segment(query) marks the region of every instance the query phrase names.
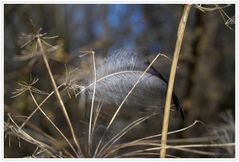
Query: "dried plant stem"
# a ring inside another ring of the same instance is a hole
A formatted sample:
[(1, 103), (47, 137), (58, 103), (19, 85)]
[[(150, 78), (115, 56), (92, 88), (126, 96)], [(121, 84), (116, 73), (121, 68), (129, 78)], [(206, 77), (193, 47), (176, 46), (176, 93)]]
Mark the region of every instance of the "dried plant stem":
[(65, 106), (58, 89), (54, 78), (49, 64), (43, 47), (42, 44), (41, 39), (39, 36), (37, 39), (37, 42), (40, 48), (40, 52), (42, 53), (42, 56), (48, 72), (53, 86), (56, 93), (56, 96), (60, 104), (60, 106), (66, 119), (67, 123), (69, 127), (74, 141), (78, 149), (80, 149), (79, 143), (78, 142), (72, 125), (70, 119), (66, 110)]
[(89, 128), (88, 133), (88, 155), (92, 154), (91, 153), (91, 149), (92, 139), (91, 140), (92, 136), (91, 138), (92, 134), (92, 120), (93, 116), (94, 102), (95, 95), (96, 83), (96, 73), (95, 58), (95, 53), (96, 52), (92, 51), (93, 67), (94, 74), (94, 78), (93, 93), (91, 105), (90, 114)]
[[(166, 146), (168, 149), (174, 149), (183, 151), (192, 152), (194, 153), (208, 155), (212, 156), (216, 155), (211, 153), (213, 152), (209, 152), (207, 153), (203, 151), (199, 150), (192, 149), (193, 148), (206, 148), (210, 147), (214, 148), (219, 147), (234, 147), (235, 145), (235, 143), (221, 143), (217, 144), (199, 144), (185, 145), (169, 146), (170, 145)], [(159, 147), (152, 147), (144, 149), (137, 150), (130, 152), (125, 153), (119, 156), (122, 157), (127, 157), (135, 155), (139, 153), (143, 153), (149, 151), (153, 151), (160, 150), (163, 148), (160, 145), (159, 143), (158, 146)], [(158, 144), (153, 143), (153, 145), (157, 145)], [(186, 149), (189, 148), (191, 148), (190, 149)]]
[(105, 154), (103, 153), (109, 151), (107, 150), (111, 151), (111, 146), (115, 143), (123, 136), (129, 131), (135, 127), (140, 124), (154, 115), (157, 115), (155, 114), (150, 114), (152, 115), (145, 116), (138, 119), (134, 121), (128, 125), (113, 137), (102, 147), (97, 156), (98, 157), (100, 157)]
[[(52, 91), (38, 106), (37, 107), (27, 118), (21, 125), (19, 128), (22, 129), (26, 124), (32, 117), (43, 104), (53, 95), (55, 91)], [(63, 84), (59, 86), (57, 87), (60, 88)]]
[(103, 105), (103, 102), (99, 102), (97, 106), (96, 111), (94, 118), (94, 120), (92, 126), (92, 134), (94, 134), (97, 122), (98, 118), (99, 118), (101, 109)]
[(12, 118), (8, 112), (9, 121), (10, 120), (13, 124), (6, 123), (6, 125), (4, 122), (4, 130), (6, 126), (6, 129), (10, 129), (11, 131), (11, 135), (15, 135), (19, 140), (20, 138), (41, 148), (47, 151), (49, 150), (53, 152), (56, 152), (55, 149), (54, 149), (50, 146), (36, 139), (23, 130), (21, 129), (19, 129), (19, 127), (16, 123)]
[(161, 54), (157, 54), (153, 60), (150, 64), (140, 76), (138, 80), (135, 83), (128, 93), (125, 97), (124, 99), (119, 106), (111, 119), (106, 129), (99, 142), (95, 150), (94, 158), (97, 155), (98, 151), (103, 139), (111, 126), (119, 112), (126, 101), (127, 99), (130, 95), (141, 80), (143, 77), (147, 72), (153, 64), (158, 58), (160, 55), (161, 57)]
[(163, 125), (162, 132), (161, 143), (162, 149), (160, 149), (160, 157), (165, 159), (166, 153), (167, 137), (169, 121), (170, 111), (171, 102), (172, 98), (173, 88), (175, 77), (177, 65), (178, 60), (182, 42), (186, 24), (191, 6), (191, 4), (186, 4), (188, 5), (185, 5), (184, 9), (180, 22), (178, 29), (176, 46), (175, 48), (174, 55), (171, 67), (171, 69), (168, 86), (167, 91), (166, 101), (165, 105), (164, 114)]
[(38, 108), (41, 112), (53, 126), (60, 134), (65, 140), (69, 145), (73, 151), (76, 155), (77, 157), (78, 155), (78, 154), (74, 147), (72, 145), (66, 137), (62, 132), (54, 123), (47, 115), (40, 107), (31, 91), (29, 91), (32, 98), (34, 102)]
[[(121, 149), (122, 149), (136, 145), (142, 142), (149, 141), (153, 141), (153, 138), (156, 138), (161, 137), (161, 134), (155, 134), (157, 135), (153, 135), (145, 137), (132, 141), (117, 145), (117, 146), (110, 149), (106, 155), (103, 156), (106, 157), (107, 157), (113, 153)], [(179, 133), (180, 132), (185, 131), (196, 125), (196, 124), (200, 122), (201, 121), (193, 121), (195, 122), (190, 125), (181, 129), (175, 130), (167, 133), (169, 134), (167, 135)]]

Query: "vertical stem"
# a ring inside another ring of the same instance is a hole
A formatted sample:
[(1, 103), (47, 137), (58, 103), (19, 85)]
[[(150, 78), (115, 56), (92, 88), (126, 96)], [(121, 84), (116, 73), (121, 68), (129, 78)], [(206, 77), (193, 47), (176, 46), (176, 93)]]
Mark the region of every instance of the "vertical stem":
[(94, 73), (94, 77), (93, 92), (92, 100), (91, 104), (90, 115), (89, 127), (88, 134), (88, 155), (92, 154), (91, 153), (92, 137), (92, 120), (93, 116), (94, 102), (95, 95), (96, 85), (96, 73), (95, 58), (95, 53), (96, 52), (92, 51), (93, 67)]
[(42, 45), (41, 38), (38, 37), (37, 40), (37, 44), (38, 42), (40, 49), (41, 54), (42, 52), (42, 56), (48, 72), (54, 89), (56, 93), (56, 96), (60, 104), (60, 106), (66, 119), (67, 123), (68, 124), (74, 141), (78, 149), (80, 148), (79, 145), (79, 144), (75, 135), (75, 133), (70, 120), (67, 112), (65, 106), (58, 89), (54, 78), (49, 64), (43, 47)]
[(165, 158), (166, 153), (167, 137), (169, 121), (170, 111), (171, 102), (172, 98), (173, 88), (176, 72), (177, 64), (181, 48), (181, 46), (187, 21), (189, 13), (191, 6), (191, 4), (186, 4), (188, 5), (185, 5), (184, 9), (180, 22), (178, 29), (176, 46), (175, 47), (174, 55), (172, 63), (171, 68), (168, 86), (167, 91), (166, 101), (165, 105), (164, 114), (163, 124), (161, 142), (160, 157), (163, 158)]

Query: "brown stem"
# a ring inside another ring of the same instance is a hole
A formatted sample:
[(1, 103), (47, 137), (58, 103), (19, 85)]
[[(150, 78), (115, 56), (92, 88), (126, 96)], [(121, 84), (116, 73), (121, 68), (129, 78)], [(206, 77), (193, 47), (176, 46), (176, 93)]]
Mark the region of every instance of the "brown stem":
[(49, 64), (43, 47), (42, 44), (41, 39), (39, 36), (37, 39), (37, 44), (38, 42), (40, 49), (41, 54), (42, 52), (42, 56), (48, 72), (54, 89), (56, 93), (55, 93), (58, 100), (60, 104), (60, 106), (66, 119), (67, 123), (69, 127), (74, 141), (78, 149), (80, 149), (79, 143), (78, 142), (72, 125), (67, 112), (65, 106), (58, 89), (54, 78)]
[(96, 73), (95, 58), (95, 53), (94, 51), (90, 52), (92, 53), (93, 64), (94, 76), (94, 80), (93, 91), (93, 95), (91, 104), (90, 115), (89, 127), (88, 136), (88, 155), (92, 154), (91, 153), (92, 137), (92, 123), (94, 104), (95, 93), (96, 87)]
[(62, 132), (54, 123), (47, 115), (40, 107), (40, 105), (39, 105), (31, 91), (29, 90), (31, 96), (34, 102), (40, 111), (47, 119), (53, 126), (60, 134), (69, 145), (72, 149), (76, 156), (78, 156), (78, 154), (75, 149), (69, 141)]
[(175, 47), (174, 55), (172, 63), (171, 68), (168, 86), (167, 91), (166, 101), (165, 106), (164, 113), (163, 126), (162, 131), (161, 144), (162, 148), (160, 150), (160, 157), (165, 159), (166, 153), (167, 137), (169, 121), (170, 111), (171, 102), (172, 98), (173, 88), (176, 72), (177, 64), (180, 52), (182, 42), (186, 24), (191, 6), (191, 4), (186, 4), (188, 5), (185, 5), (184, 9), (180, 22), (178, 29), (176, 46)]

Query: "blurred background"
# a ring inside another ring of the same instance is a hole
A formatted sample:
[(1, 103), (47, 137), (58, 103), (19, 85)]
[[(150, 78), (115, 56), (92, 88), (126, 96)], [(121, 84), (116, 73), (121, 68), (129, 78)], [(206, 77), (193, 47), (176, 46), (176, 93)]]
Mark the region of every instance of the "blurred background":
[[(19, 5), (9, 4), (4, 4), (4, 109), (5, 115), (4, 120), (7, 121), (7, 112), (13, 115), (29, 115), (34, 109), (34, 103), (29, 95), (26, 93), (15, 98), (11, 98), (13, 91), (18, 87), (17, 83), (29, 80), (30, 74), (40, 79), (36, 87), (44, 91), (52, 88), (42, 60), (38, 59), (25, 59), (21, 57), (25, 51), (19, 47), (24, 43), (18, 38), (23, 33), (34, 33), (32, 21), (37, 31), (41, 26), (43, 34), (45, 31), (48, 36), (58, 35), (59, 38), (48, 41), (53, 45), (58, 47), (56, 51), (52, 52), (50, 62), (55, 78), (60, 78), (65, 75), (65, 70), (64, 63), (71, 67), (79, 67), (82, 74), (86, 71), (92, 68), (91, 57), (85, 56), (81, 59), (77, 56), (81, 53), (78, 51), (95, 51), (98, 62), (109, 55), (112, 51), (124, 47), (147, 47), (149, 58), (160, 52), (171, 58), (175, 47), (178, 26), (183, 9), (183, 5), (150, 4), (108, 4), (110, 5), (102, 4), (89, 5), (83, 4), (48, 5), (26, 4)], [(196, 120), (200, 120), (208, 126), (214, 126), (221, 129), (221, 127), (230, 128), (230, 140), (234, 141), (235, 97), (235, 32), (233, 24), (228, 27), (225, 23), (227, 20), (235, 15), (235, 6), (231, 5), (223, 9), (226, 15), (217, 10), (203, 12), (194, 6), (191, 9), (185, 33), (178, 65), (177, 74), (174, 89), (184, 108), (185, 112), (185, 119), (180, 125), (182, 128), (191, 124)], [(11, 148), (9, 145), (9, 139), (5, 139), (4, 157), (23, 157), (28, 156), (36, 149), (31, 144), (21, 141), (21, 148), (19, 148), (17, 138), (12, 137), (11, 142)], [(57, 108), (53, 108), (58, 106), (54, 99), (50, 99), (45, 105), (51, 108), (45, 110), (51, 118), (64, 128), (64, 121), (61, 113), (57, 115)], [(196, 127), (180, 134), (180, 138), (198, 137), (210, 133), (203, 128)], [(38, 114), (33, 116), (32, 122), (47, 133), (51, 134), (57, 134), (43, 122), (45, 118)], [(157, 63), (155, 66), (160, 73), (167, 79), (169, 75), (171, 62), (168, 59)], [(68, 110), (76, 127), (79, 114), (75, 113), (74, 105), (77, 104), (77, 98), (72, 101), (66, 101), (69, 108)], [(177, 156), (188, 157), (199, 157), (195, 155), (186, 155), (182, 153)], [(220, 157), (232, 157), (235, 155), (225, 153)], [(42, 100), (44, 96), (38, 96), (38, 100)], [(214, 7), (207, 4), (206, 7)], [(22, 121), (18, 118), (20, 124)]]

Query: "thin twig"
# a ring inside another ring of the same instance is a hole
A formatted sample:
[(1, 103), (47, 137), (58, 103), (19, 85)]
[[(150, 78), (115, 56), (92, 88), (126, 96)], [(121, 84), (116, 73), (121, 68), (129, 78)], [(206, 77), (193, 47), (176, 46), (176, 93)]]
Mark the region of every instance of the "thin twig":
[[(53, 95), (55, 91), (53, 91), (49, 94), (48, 95), (39, 105), (38, 107), (37, 105), (37, 109), (36, 107), (33, 112), (29, 115), (25, 121), (21, 124), (20, 128), (21, 130), (24, 126), (32, 117), (43, 104)], [(57, 87), (58, 89), (64, 85), (62, 84)]]
[(143, 77), (147, 72), (153, 64), (158, 58), (160, 55), (161, 57), (161, 54), (157, 54), (156, 56), (150, 64), (141, 75), (134, 85), (133, 86), (125, 97), (123, 101), (122, 101), (120, 105), (117, 109), (110, 121), (106, 129), (99, 142), (95, 151), (94, 157), (95, 157), (101, 144), (103, 139), (108, 131), (113, 122), (121, 109), (123, 105), (126, 101), (129, 96), (133, 91), (138, 84), (141, 80)]
[(76, 155), (77, 157), (78, 155), (78, 154), (74, 147), (72, 145), (66, 137), (62, 132), (54, 123), (47, 115), (39, 106), (39, 105), (36, 100), (34, 96), (31, 91), (29, 91), (32, 98), (34, 102), (38, 108), (41, 112), (53, 126), (60, 134), (66, 141), (72, 149)]
[[(116, 145), (115, 148), (111, 148), (111, 150), (103, 157), (106, 157), (115, 152), (118, 150), (122, 149), (136, 145), (139, 145), (139, 143), (147, 141), (147, 142), (152, 141), (154, 141), (150, 139), (161, 137), (161, 134), (155, 134), (157, 135), (153, 135), (141, 138), (128, 142), (121, 144)], [(198, 123), (200, 123), (200, 121), (194, 121), (194, 123), (186, 127), (176, 130), (169, 132), (168, 131), (168, 135), (173, 134), (179, 133), (180, 132), (185, 131), (189, 129)]]
[(26, 124), (32, 117), (37, 111), (37, 109), (38, 111), (40, 107), (54, 94), (54, 91), (52, 91), (39, 105), (38, 104), (36, 109), (34, 109), (34, 110), (27, 118), (21, 125), (19, 128), (22, 129)]
[(58, 89), (57, 90), (57, 86), (54, 78), (49, 64), (43, 47), (42, 42), (40, 37), (37, 37), (37, 43), (39, 44), (40, 50), (42, 54), (43, 59), (45, 64), (51, 80), (53, 86), (56, 93), (56, 96), (60, 104), (60, 106), (63, 112), (66, 119), (67, 123), (68, 124), (74, 141), (78, 149), (80, 149), (79, 143), (78, 142), (72, 125), (70, 119), (66, 110), (65, 106)]
[[(184, 145), (170, 146), (166, 146), (167, 149), (175, 149), (180, 150), (178, 149), (185, 151), (190, 151), (187, 149), (183, 149), (186, 148), (203, 148), (207, 147), (206, 148), (210, 147), (214, 148), (221, 147), (230, 147), (228, 146), (232, 147), (235, 146), (235, 143), (221, 143), (219, 144), (200, 144)], [(120, 157), (131, 156), (135, 155), (139, 153), (147, 152), (148, 151), (153, 151), (160, 150), (163, 148), (159, 145), (161, 144), (151, 144), (154, 145), (158, 145), (158, 147), (154, 147), (143, 149), (137, 150), (130, 152), (125, 153), (121, 155), (120, 156)], [(202, 154), (202, 150), (201, 152), (198, 150), (194, 150), (194, 153)], [(212, 155), (210, 152), (209, 154), (206, 155)], [(204, 155), (206, 154), (204, 151)], [(212, 154), (214, 155), (216, 154)]]
[(92, 120), (93, 116), (94, 102), (95, 95), (96, 85), (96, 73), (95, 58), (95, 53), (93, 50), (92, 52), (93, 66), (94, 78), (93, 93), (91, 105), (90, 114), (89, 128), (88, 133), (88, 155), (92, 154), (91, 153), (92, 136)]
[(167, 138), (168, 129), (170, 112), (171, 101), (172, 99), (173, 88), (176, 72), (177, 64), (181, 47), (181, 46), (186, 25), (186, 24), (191, 6), (191, 4), (186, 4), (188, 5), (185, 5), (184, 9), (180, 22), (177, 35), (177, 40), (175, 49), (174, 54), (173, 61), (171, 66), (171, 70), (169, 80), (167, 91), (166, 101), (165, 105), (164, 114), (163, 124), (161, 141), (162, 149), (160, 149), (160, 156), (161, 158), (165, 158), (166, 152)]
[(142, 117), (134, 121), (128, 125), (113, 137), (102, 147), (97, 156), (98, 157), (104, 155), (104, 152), (106, 152), (111, 149), (111, 146), (115, 143), (123, 136), (132, 129), (136, 127), (136, 126), (140, 124), (154, 115), (156, 115), (156, 113), (152, 114), (151, 114), (147, 116)]
[(9, 120), (14, 124), (4, 123), (4, 130), (6, 131), (10, 131), (10, 133), (11, 133), (19, 138), (20, 138), (28, 142), (38, 146), (40, 147), (48, 150), (55, 154), (56, 150), (50, 146), (34, 138), (24, 131), (25, 130), (19, 129), (19, 127), (16, 123), (12, 118), (8, 112), (8, 114)]
[(92, 126), (92, 136), (94, 134), (97, 122), (97, 121), (99, 118), (101, 109), (103, 106), (103, 102), (99, 102), (97, 106), (96, 111), (94, 116), (94, 120)]

